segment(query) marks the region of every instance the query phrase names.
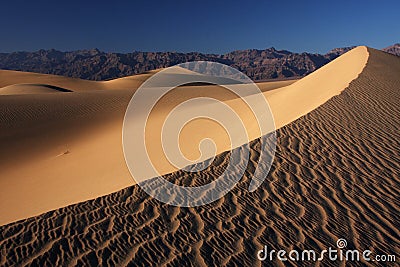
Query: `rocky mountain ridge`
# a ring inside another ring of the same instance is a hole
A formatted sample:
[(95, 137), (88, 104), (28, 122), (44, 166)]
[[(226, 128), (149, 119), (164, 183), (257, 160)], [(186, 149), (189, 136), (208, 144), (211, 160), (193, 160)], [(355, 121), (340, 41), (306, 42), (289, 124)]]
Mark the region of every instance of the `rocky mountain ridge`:
[[(91, 80), (107, 80), (136, 74), (159, 68), (175, 65), (183, 62), (200, 60), (205, 61), (216, 61), (237, 68), (254, 80), (282, 79), (300, 77), (307, 75), (354, 47), (336, 48), (323, 55), (314, 53), (296, 53), (285, 50), (277, 50), (272, 47), (264, 50), (251, 49), (235, 51), (220, 55), (216, 54), (206, 54), (195, 52), (186, 53), (170, 52), (141, 52), (135, 51), (131, 53), (115, 53), (103, 52), (97, 49), (83, 50), (64, 52), (53, 49), (27, 52), (0, 53), (0, 69), (16, 70), (67, 76)], [(400, 44), (396, 44), (382, 50), (400, 56)]]

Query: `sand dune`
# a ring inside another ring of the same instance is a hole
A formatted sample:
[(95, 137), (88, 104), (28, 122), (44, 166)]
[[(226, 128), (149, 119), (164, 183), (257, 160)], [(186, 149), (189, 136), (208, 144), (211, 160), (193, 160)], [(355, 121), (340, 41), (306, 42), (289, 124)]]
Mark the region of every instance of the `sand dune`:
[(0, 95), (11, 95), (30, 94), (34, 94), (53, 93), (67, 92), (71, 92), (73, 91), (67, 89), (55, 86), (44, 84), (13, 84), (15, 85), (11, 85), (0, 88)]
[[(58, 87), (77, 92), (95, 90), (95, 91), (105, 89), (116, 90), (120, 89), (133, 90), (137, 89), (142, 83), (154, 74), (162, 69), (156, 69), (158, 70), (149, 71), (145, 73), (106, 81), (91, 81), (80, 79), (54, 75), (25, 72), (20, 71), (0, 70), (0, 88), (1, 88), (23, 84), (33, 84)], [(293, 80), (273, 81), (262, 82), (258, 84), (262, 91), (267, 91), (288, 85), (293, 83), (298, 80), (294, 79)], [(189, 75), (194, 73), (183, 68), (179, 68), (181, 73), (186, 71)]]
[[(0, 230), (1, 266), (32, 264), (125, 265), (130, 262), (139, 266), (160, 265), (176, 265), (181, 262), (192, 262), (202, 266), (219, 265), (261, 265), (255, 253), (265, 245), (275, 249), (314, 249), (318, 251), (335, 245), (337, 238), (347, 238), (349, 248), (370, 249), (375, 253), (399, 254), (400, 235), (398, 218), (400, 185), (399, 86), (400, 58), (369, 48), (360, 47), (353, 50), (305, 78), (284, 88), (263, 92), (271, 104), (277, 125), (278, 144), (275, 160), (267, 179), (259, 189), (251, 194), (247, 189), (260, 152), (260, 139), (251, 142), (250, 162), (244, 177), (234, 189), (221, 199), (208, 205), (195, 208), (181, 208), (165, 205), (150, 197), (136, 185), (105, 196), (45, 213), (39, 216), (2, 226)], [(113, 191), (132, 183), (123, 164), (118, 138), (124, 110), (132, 93), (125, 90), (102, 90), (98, 92), (79, 92), (64, 94), (44, 94), (32, 101), (32, 95), (0, 96), (1, 120), (1, 178), (0, 211), (2, 224), (106, 193), (114, 185)], [(184, 184), (203, 184), (211, 180), (225, 168), (230, 151), (217, 156), (212, 166), (201, 172), (190, 174), (180, 171), (165, 175), (165, 179)], [(51, 149), (36, 154), (28, 167), (26, 153), (42, 149), (50, 141)], [(354, 266), (387, 266), (376, 262), (358, 262)], [(309, 266), (307, 262), (287, 262), (291, 266)], [(323, 260), (322, 266), (337, 266), (337, 262)], [(227, 96), (225, 101), (236, 103), (236, 99)], [(118, 179), (108, 184), (110, 175)], [(283, 266), (282, 262), (273, 261), (274, 266)], [(7, 157), (12, 151), (16, 158)], [(42, 188), (51, 188), (51, 193)]]
[(145, 73), (127, 77), (106, 81), (92, 81), (55, 75), (34, 73), (18, 71), (4, 70), (0, 70), (0, 88), (18, 84), (39, 84), (64, 88), (76, 92), (83, 92), (106, 89), (136, 89), (140, 84), (159, 70), (150, 71)]
[(12, 85), (19, 84), (42, 84), (55, 86), (73, 91), (89, 90), (98, 89), (99, 83), (97, 82), (78, 79), (60, 76), (54, 75), (34, 73), (18, 71), (4, 70), (0, 70), (0, 88)]
[[(2, 216), (0, 222), (2, 224), (32, 216), (71, 204), (108, 194), (129, 186), (134, 183), (126, 166), (122, 151), (121, 136), (122, 122), (127, 105), (138, 84), (155, 72), (104, 82), (95, 82), (49, 75), (39, 75), (24, 73), (10, 72), (9, 78), (3, 80), (3, 84), (13, 81), (41, 81), (54, 86), (60, 85), (75, 92), (68, 94), (45, 94), (5, 96), (0, 98), (2, 129), (0, 133), (1, 142), (0, 167), (2, 171), (0, 209)], [(312, 74), (295, 83), (287, 81), (259, 84), (264, 95), (249, 95), (244, 98), (258, 103), (260, 97), (267, 97), (278, 127), (287, 124), (314, 109), (344, 89), (364, 68), (368, 55), (366, 47), (359, 47), (344, 55)], [(209, 96), (223, 101), (232, 108), (245, 124), (249, 139), (238, 140), (233, 149), (273, 130), (273, 125), (267, 126), (262, 133), (255, 118), (242, 100), (218, 86), (189, 86), (176, 89), (162, 100), (149, 118), (146, 139), (150, 159), (161, 175), (176, 171), (189, 164), (174, 166), (163, 155), (160, 134), (165, 117), (176, 105), (185, 100), (200, 96)], [(204, 160), (214, 155), (214, 149), (203, 150), (199, 159), (198, 141), (210, 137), (216, 142), (218, 154), (231, 149), (231, 143), (221, 127), (206, 120), (198, 120), (182, 131), (179, 145), (187, 158)], [(154, 177), (151, 172), (146, 172), (140, 177), (140, 181)], [(219, 106), (211, 105), (206, 108), (218, 112)], [(287, 85), (293, 83), (281, 89), (271, 90), (280, 85)], [(180, 113), (185, 114), (192, 111), (183, 109)], [(195, 75), (189, 71), (183, 75)], [(324, 83), (328, 84), (324, 88), (320, 88)], [(335, 74), (341, 75), (339, 80)], [(11, 205), (16, 209), (8, 209)]]

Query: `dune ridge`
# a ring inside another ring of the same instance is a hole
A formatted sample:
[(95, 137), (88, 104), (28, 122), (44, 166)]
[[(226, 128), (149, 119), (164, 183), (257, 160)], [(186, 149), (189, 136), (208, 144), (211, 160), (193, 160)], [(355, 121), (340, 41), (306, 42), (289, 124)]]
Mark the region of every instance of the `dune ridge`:
[[(214, 203), (196, 208), (181, 208), (165, 205), (151, 198), (136, 185), (102, 197), (72, 205), (0, 227), (0, 245), (2, 249), (0, 264), (5, 266), (30, 264), (45, 265), (63, 264), (70, 265), (106, 264), (148, 266), (156, 263), (161, 266), (176, 265), (183, 262), (196, 264), (200, 266), (249, 265), (262, 266), (256, 257), (256, 252), (265, 245), (272, 249), (312, 249), (319, 251), (328, 247), (336, 247), (337, 238), (347, 238), (348, 248), (363, 250), (371, 249), (374, 254), (399, 254), (400, 226), (398, 218), (400, 185), (400, 138), (398, 130), (400, 126), (399, 84), (400, 59), (376, 50), (368, 48), (369, 55), (367, 64), (357, 79), (353, 80), (345, 90), (314, 110), (277, 130), (278, 142), (275, 160), (270, 173), (262, 186), (251, 194), (247, 189), (251, 174), (259, 157), (260, 143), (258, 138), (251, 143), (251, 160), (244, 177), (232, 191)], [(206, 182), (222, 171), (230, 152), (224, 152), (218, 156), (212, 166), (200, 173), (188, 175), (182, 171), (169, 174), (164, 178), (189, 185)], [(388, 266), (384, 262), (346, 262), (350, 266)], [(309, 262), (285, 262), (290, 266), (309, 266)], [(321, 266), (337, 266), (338, 262), (323, 260)], [(275, 260), (270, 265), (284, 266), (282, 262)]]

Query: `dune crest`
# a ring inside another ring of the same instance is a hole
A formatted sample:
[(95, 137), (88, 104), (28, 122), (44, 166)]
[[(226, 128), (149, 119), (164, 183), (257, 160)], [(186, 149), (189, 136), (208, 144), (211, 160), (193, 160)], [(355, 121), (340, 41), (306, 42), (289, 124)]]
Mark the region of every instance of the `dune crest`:
[(366, 66), (369, 55), (367, 48), (364, 46), (359, 46), (337, 58), (331, 62), (305, 77), (290, 85), (276, 90), (267, 97), (269, 103), (273, 112), (277, 130), (284, 126), (306, 114), (320, 106), (331, 98), (341, 93), (345, 88), (349, 86), (350, 82), (357, 78)]

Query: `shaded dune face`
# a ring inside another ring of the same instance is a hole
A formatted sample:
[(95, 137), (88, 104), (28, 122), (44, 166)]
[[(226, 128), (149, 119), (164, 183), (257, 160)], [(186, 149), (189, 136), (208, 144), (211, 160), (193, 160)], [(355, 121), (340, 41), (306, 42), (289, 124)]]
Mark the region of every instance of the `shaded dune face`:
[[(399, 230), (400, 156), (400, 58), (370, 48), (368, 62), (359, 76), (339, 95), (332, 98), (320, 107), (277, 130), (278, 144), (273, 166), (262, 186), (251, 194), (247, 189), (261, 149), (259, 139), (252, 141), (250, 161), (244, 177), (226, 196), (211, 204), (194, 208), (180, 208), (163, 204), (150, 197), (136, 185), (105, 196), (59, 209), (0, 227), (1, 266), (9, 266), (17, 264), (56, 265), (64, 264), (93, 265), (123, 265), (129, 263), (136, 266), (195, 264), (200, 266), (249, 265), (261, 266), (255, 253), (265, 245), (272, 249), (313, 249), (317, 251), (331, 247), (335, 248), (338, 237), (347, 239), (349, 249), (370, 249), (375, 254), (399, 254), (400, 235)], [(181, 171), (166, 175), (165, 179), (188, 185), (204, 184), (222, 172), (231, 152), (225, 152), (217, 156), (213, 165), (201, 172), (189, 175)], [(387, 266), (386, 263), (352, 262), (350, 266)], [(310, 262), (286, 262), (290, 266), (310, 266)], [(331, 262), (326, 259), (320, 263), (324, 266), (337, 266), (339, 262)], [(274, 260), (271, 265), (282, 266), (281, 262)]]

